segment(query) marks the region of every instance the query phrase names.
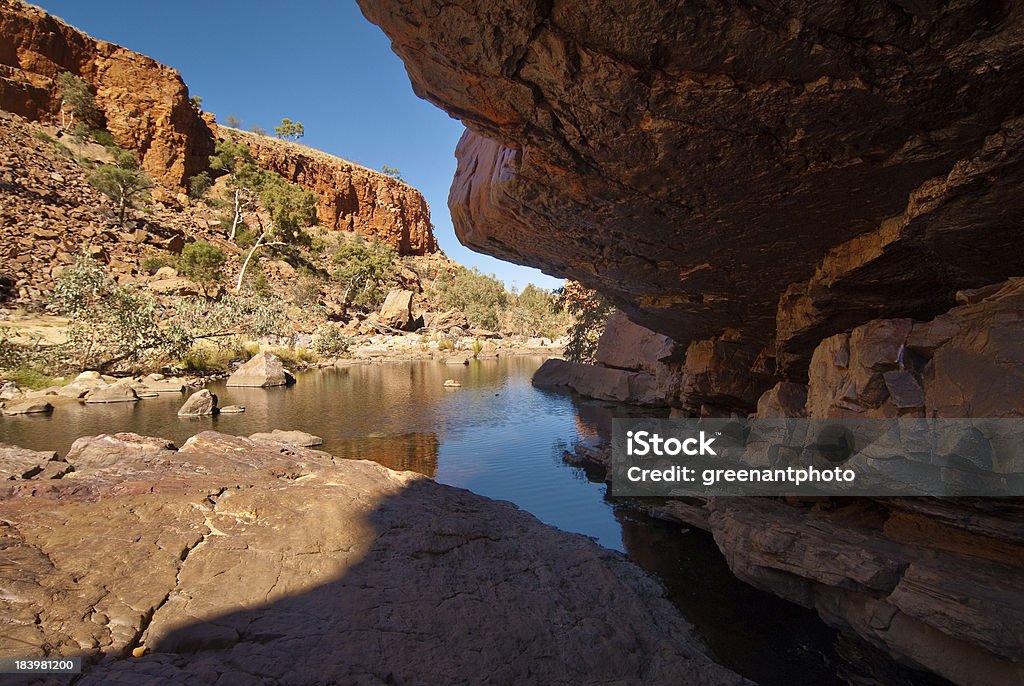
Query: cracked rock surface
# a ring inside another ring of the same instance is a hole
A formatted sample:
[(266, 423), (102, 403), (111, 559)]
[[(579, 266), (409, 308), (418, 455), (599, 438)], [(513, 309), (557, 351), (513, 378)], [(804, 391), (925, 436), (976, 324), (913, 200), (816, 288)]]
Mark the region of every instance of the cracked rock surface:
[(657, 584), (623, 557), (579, 536), (557, 531), (515, 508), (405, 472), (394, 472), (371, 462), (339, 460), (314, 450), (205, 431), (177, 450), (166, 441), (127, 433), (79, 439), (66, 458), (74, 470), (58, 479), (22, 478), (4, 481), (0, 495), (0, 656), (85, 655), (89, 664), (78, 684), (135, 684), (146, 678), (168, 683), (547, 683), (655, 683), (730, 684), (744, 681), (708, 660)]

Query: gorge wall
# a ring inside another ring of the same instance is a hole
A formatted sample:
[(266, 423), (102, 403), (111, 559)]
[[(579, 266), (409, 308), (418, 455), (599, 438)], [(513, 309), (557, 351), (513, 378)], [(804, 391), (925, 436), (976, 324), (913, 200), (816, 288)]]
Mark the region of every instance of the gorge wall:
[[(625, 313), (609, 322), (595, 368), (550, 361), (536, 379), (595, 396), (670, 408), (675, 416), (1021, 417), (1024, 377), (1019, 276), (1024, 273), (1018, 226), (1023, 215), (1024, 6), (1008, 2), (633, 2), (361, 2), (363, 13), (389, 35), (418, 93), (466, 123), (449, 202), (458, 237), (469, 247), (579, 281), (605, 294)], [(842, 499), (809, 503), (725, 498), (706, 502), (672, 502), (662, 514), (710, 530), (739, 577), (816, 610), (829, 623), (904, 662), (963, 684), (1012, 684), (1024, 680), (1024, 512), (1017, 502)]]
[[(188, 89), (176, 70), (118, 45), (94, 39), (40, 9), (16, 0), (0, 0), (0, 108), (32, 121), (57, 122), (62, 104), (56, 79), (64, 71), (84, 79), (93, 88), (98, 113), (94, 125), (109, 130), (120, 147), (135, 151), (146, 174), (160, 186), (175, 191), (185, 190), (192, 175), (207, 170), (219, 131), (212, 114), (202, 112), (189, 98)], [(318, 215), (322, 226), (336, 230), (355, 231), (393, 246), (403, 255), (420, 255), (438, 252), (427, 204), (420, 191), (387, 176), (303, 146), (224, 128), (232, 135), (245, 138), (259, 164), (312, 191), (318, 198)]]

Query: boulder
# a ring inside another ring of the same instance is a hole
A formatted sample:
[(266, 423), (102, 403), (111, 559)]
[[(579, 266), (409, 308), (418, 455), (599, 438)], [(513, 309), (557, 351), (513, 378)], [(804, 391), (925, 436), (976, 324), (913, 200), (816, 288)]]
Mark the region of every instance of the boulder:
[(0, 444), (0, 480), (11, 480), (32, 478), (42, 472), (50, 462), (59, 460), (58, 454), (51, 451), (38, 451), (26, 449), (15, 446)]
[(52, 404), (44, 398), (26, 398), (7, 401), (1, 412), (5, 415), (39, 414), (52, 412), (53, 408)]
[(448, 379), (443, 383), (443, 387), (448, 388), (458, 388), (462, 386), (461, 383), (453, 379)]
[(135, 390), (128, 383), (116, 383), (107, 385), (95, 387), (86, 394), (83, 401), (88, 404), (116, 403), (129, 402), (137, 402), (139, 398)]
[(231, 374), (226, 383), (227, 387), (272, 387), (288, 385), (295, 382), (294, 376), (284, 368), (282, 361), (276, 356), (271, 353), (264, 351), (257, 354)]
[(176, 414), (180, 417), (188, 417), (211, 416), (218, 412), (217, 401), (217, 396), (206, 389), (202, 389), (189, 396)]
[(412, 291), (400, 289), (393, 289), (388, 293), (380, 311), (380, 320), (383, 324), (395, 328), (405, 330), (411, 327), (414, 319), (412, 311), (412, 306), (414, 295)]
[(447, 357), (443, 362), (447, 365), (468, 365), (470, 361), (469, 355), (456, 355), (455, 356)]
[(322, 445), (324, 441), (321, 437), (297, 430), (282, 430), (276, 429), (271, 432), (256, 433), (251, 435), (250, 439), (256, 441), (274, 441), (300, 447), (309, 447)]
[(231, 405), (220, 408), (219, 413), (222, 414), (239, 414), (245, 412), (245, 407), (240, 405)]

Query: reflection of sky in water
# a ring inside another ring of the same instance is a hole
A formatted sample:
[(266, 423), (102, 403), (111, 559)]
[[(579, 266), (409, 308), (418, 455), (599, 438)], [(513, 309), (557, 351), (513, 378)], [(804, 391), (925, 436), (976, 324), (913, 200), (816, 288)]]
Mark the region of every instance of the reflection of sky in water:
[[(222, 405), (239, 404), (248, 408), (244, 414), (184, 420), (175, 416), (183, 397), (171, 394), (135, 403), (100, 406), (64, 405), (49, 416), (0, 418), (0, 442), (65, 453), (76, 437), (123, 431), (165, 437), (180, 444), (193, 434), (209, 429), (239, 435), (281, 428), (307, 431), (325, 438), (324, 450), (343, 457), (372, 459), (393, 468), (415, 470), (435, 477), (441, 482), (512, 502), (550, 524), (597, 538), (603, 545), (622, 550), (621, 530), (604, 498), (605, 485), (589, 483), (581, 472), (564, 464), (560, 455), (575, 442), (581, 426), (594, 432), (594, 416), (579, 417), (569, 396), (535, 390), (529, 380), (543, 359), (534, 357), (510, 357), (447, 366), (438, 362), (385, 363), (299, 374), (296, 386), (269, 390), (228, 388), (219, 383), (210, 386)], [(463, 384), (459, 389), (445, 389), (442, 383), (451, 377)], [(593, 407), (584, 407), (583, 414), (594, 415)]]

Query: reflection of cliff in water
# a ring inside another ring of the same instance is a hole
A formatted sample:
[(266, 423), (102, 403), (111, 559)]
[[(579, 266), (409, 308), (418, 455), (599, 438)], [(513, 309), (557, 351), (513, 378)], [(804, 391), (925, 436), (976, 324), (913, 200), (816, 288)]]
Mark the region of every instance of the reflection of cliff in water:
[(432, 432), (424, 433), (409, 433), (394, 435), (372, 435), (365, 437), (337, 442), (332, 447), (333, 454), (348, 459), (362, 459), (371, 460), (396, 471), (412, 471), (431, 477), (436, 477), (438, 464), (439, 440), (436, 434)]

